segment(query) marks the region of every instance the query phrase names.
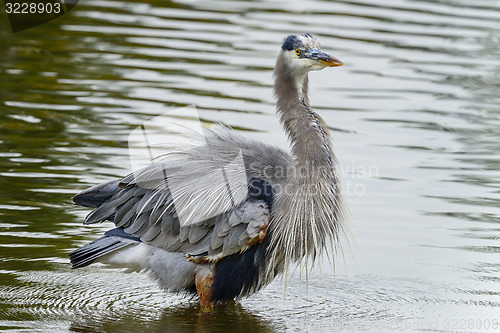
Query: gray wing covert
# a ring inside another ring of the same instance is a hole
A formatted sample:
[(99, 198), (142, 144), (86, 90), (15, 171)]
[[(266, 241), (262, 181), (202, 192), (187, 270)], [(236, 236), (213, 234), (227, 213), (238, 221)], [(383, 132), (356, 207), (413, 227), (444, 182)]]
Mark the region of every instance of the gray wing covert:
[[(281, 183), (286, 176), (291, 157), (286, 153), (277, 148), (247, 139), (228, 129), (206, 132), (207, 146), (192, 147), (164, 156), (163, 160), (130, 174), (118, 182), (98, 185), (76, 196), (84, 205), (97, 208), (86, 218), (86, 224), (110, 220), (128, 233), (138, 237), (144, 242), (169, 251), (179, 251), (198, 258), (213, 260), (244, 250), (265, 237), (270, 215), (268, 204), (263, 200), (257, 200), (248, 196), (248, 182), (252, 179), (262, 179), (272, 186)], [(101, 203), (97, 206), (94, 196), (96, 192)], [(175, 201), (171, 198), (175, 193)], [(186, 225), (186, 221), (193, 222)]]
[(85, 222), (89, 224), (99, 222), (110, 218), (118, 228), (123, 228), (125, 232), (140, 238), (143, 242), (170, 252), (184, 252), (197, 262), (216, 261), (223, 257), (236, 253), (245, 251), (248, 247), (263, 240), (265, 236), (270, 217), (269, 208), (264, 200), (247, 199), (236, 207), (223, 213), (200, 222), (182, 226), (176, 212), (174, 202), (168, 188), (161, 191), (141, 188), (133, 185), (117, 190), (114, 195), (88, 215)]

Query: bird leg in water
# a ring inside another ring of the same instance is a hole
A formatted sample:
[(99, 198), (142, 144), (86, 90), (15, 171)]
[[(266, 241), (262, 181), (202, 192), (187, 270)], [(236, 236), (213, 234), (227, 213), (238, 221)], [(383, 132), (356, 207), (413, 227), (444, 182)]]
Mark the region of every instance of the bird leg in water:
[(204, 312), (208, 312), (212, 310), (214, 305), (213, 301), (211, 301), (212, 294), (211, 290), (214, 278), (214, 272), (212, 268), (207, 268), (198, 272), (195, 277), (195, 284), (197, 292), (199, 296), (200, 304), (200, 310)]

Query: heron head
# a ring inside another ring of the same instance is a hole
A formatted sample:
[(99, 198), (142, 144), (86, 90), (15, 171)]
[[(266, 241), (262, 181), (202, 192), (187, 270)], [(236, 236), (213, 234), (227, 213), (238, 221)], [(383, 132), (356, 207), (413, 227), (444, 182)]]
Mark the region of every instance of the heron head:
[(307, 33), (303, 35), (290, 35), (285, 38), (282, 47), (283, 52), (291, 69), (297, 73), (315, 70), (321, 70), (326, 67), (336, 67), (344, 64), (339, 59), (335, 58), (320, 50), (320, 45), (316, 38)]

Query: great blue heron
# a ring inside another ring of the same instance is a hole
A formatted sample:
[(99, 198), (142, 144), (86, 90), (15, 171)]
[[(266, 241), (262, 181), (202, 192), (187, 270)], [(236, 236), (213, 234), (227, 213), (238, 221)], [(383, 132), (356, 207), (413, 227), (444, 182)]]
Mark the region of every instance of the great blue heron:
[[(208, 130), (205, 136), (208, 149), (200, 147), (181, 151), (174, 156), (168, 155), (160, 161), (121, 179), (94, 186), (76, 195), (72, 201), (82, 206), (95, 208), (84, 220), (88, 224), (110, 220), (117, 226), (102, 237), (72, 252), (70, 257), (73, 268), (86, 266), (97, 259), (149, 271), (163, 289), (198, 294), (201, 308), (208, 309), (216, 302), (236, 299), (256, 292), (286, 270), (290, 264), (316, 258), (318, 254), (336, 246), (339, 234), (343, 227), (344, 210), (335, 158), (328, 129), (322, 118), (311, 109), (308, 97), (308, 71), (340, 66), (342, 62), (320, 50), (318, 41), (309, 34), (288, 36), (284, 40), (274, 70), (274, 89), (277, 102), (277, 113), (291, 144), (291, 154), (265, 143), (249, 140), (230, 129)], [(246, 173), (245, 196), (234, 197), (231, 205), (222, 204), (220, 193), (227, 188), (227, 181), (211, 179), (212, 171), (231, 162), (235, 150), (242, 153)], [(181, 222), (170, 184), (170, 179), (175, 179), (185, 194), (184, 214), (207, 217), (185, 224)], [(201, 189), (194, 192), (188, 191), (194, 180), (201, 180)], [(213, 207), (218, 207), (219, 215), (204, 214)]]

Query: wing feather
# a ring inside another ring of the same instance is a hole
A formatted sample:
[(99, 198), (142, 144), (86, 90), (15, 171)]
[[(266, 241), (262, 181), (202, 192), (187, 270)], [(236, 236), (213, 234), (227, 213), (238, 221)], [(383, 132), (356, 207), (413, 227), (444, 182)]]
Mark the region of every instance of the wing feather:
[(192, 226), (187, 226), (180, 228), (180, 235), (179, 237), (182, 243), (184, 243), (189, 240), (188, 239), (191, 227)]
[[(219, 236), (218, 232), (215, 230), (214, 230), (211, 235), (211, 241), (209, 251), (209, 255), (212, 255), (220, 251), (217, 251), (223, 246), (224, 242), (224, 236)], [(218, 227), (214, 228), (217, 229), (218, 229)]]
[(128, 227), (124, 228), (125, 232), (129, 234), (136, 235), (143, 235), (150, 227), (150, 216), (144, 212), (139, 215), (139, 216), (132, 220), (132, 222)]
[(131, 209), (126, 210), (127, 207), (128, 209), (128, 205), (125, 205), (120, 208), (117, 212), (116, 216), (115, 217), (115, 223), (116, 227), (121, 228), (125, 228), (129, 226), (134, 221), (132, 220), (136, 218), (139, 207), (139, 202), (138, 200), (133, 203), (133, 205), (129, 208)]
[(104, 221), (114, 214), (111, 213), (116, 205), (116, 199), (113, 200), (110, 200), (105, 202), (105, 203), (98, 207), (89, 214), (87, 216), (84, 223), (86, 224), (90, 224)]
[[(290, 162), (290, 156), (279, 149), (239, 137), (234, 131), (223, 130), (211, 132), (206, 136), (208, 148), (191, 147), (187, 150), (165, 156), (164, 160), (124, 177), (120, 182), (110, 182), (106, 188), (109, 194), (96, 193), (104, 200), (97, 206), (97, 201), (92, 199), (89, 190), (84, 191), (86, 200), (92, 203), (92, 207), (97, 207), (86, 219), (86, 223), (100, 222), (106, 219), (113, 219), (116, 226), (125, 228), (126, 232), (139, 238), (144, 242), (167, 251), (181, 251), (193, 256), (202, 255), (217, 258), (246, 250), (269, 224), (270, 210), (267, 198), (257, 198), (248, 191), (250, 179), (261, 179), (272, 186), (281, 182), (286, 176), (286, 170)], [(243, 176), (238, 168), (231, 164), (242, 154), (245, 166)], [(282, 169), (282, 176), (265, 176), (269, 167)], [(238, 178), (244, 177), (244, 182), (227, 183), (229, 179)], [(179, 209), (178, 202), (173, 200), (174, 195), (179, 200), (184, 200), (184, 206)], [(175, 191), (171, 184), (176, 184)]]
[(199, 242), (202, 238), (206, 236), (209, 230), (208, 228), (202, 226), (192, 225), (189, 231), (189, 235), (188, 237), (189, 243), (194, 244)]
[(118, 228), (119, 227), (125, 224), (126, 222), (124, 218), (126, 214), (132, 211), (132, 208), (136, 202), (136, 201), (135, 197), (131, 197), (130, 199), (121, 205), (114, 208), (115, 212), (116, 212), (115, 217), (115, 225), (116, 223)]
[(246, 225), (242, 223), (243, 224), (240, 224), (232, 230), (230, 236), (226, 238), (228, 239), (227, 246), (224, 244), (226, 248), (222, 251), (226, 251), (228, 253), (233, 253), (237, 251), (240, 247), (238, 244), (239, 239), (241, 235), (246, 229)]
[(192, 256), (196, 256), (201, 255), (207, 253), (207, 248), (209, 247), (210, 243), (210, 235), (211, 234), (207, 233), (204, 238), (203, 238), (199, 241), (195, 243), (190, 243), (189, 248), (187, 248), (185, 252), (190, 255)]
[(163, 234), (164, 233), (168, 234), (168, 233), (172, 234), (176, 234), (179, 232), (172, 232), (174, 222), (174, 218), (171, 214), (165, 213), (162, 218), (162, 224), (161, 229)]
[(161, 223), (157, 223), (160, 221), (158, 220), (154, 220), (157, 222), (150, 225), (148, 230), (141, 236), (141, 240), (147, 243), (154, 243), (157, 236), (159, 236), (162, 230), (161, 225)]

